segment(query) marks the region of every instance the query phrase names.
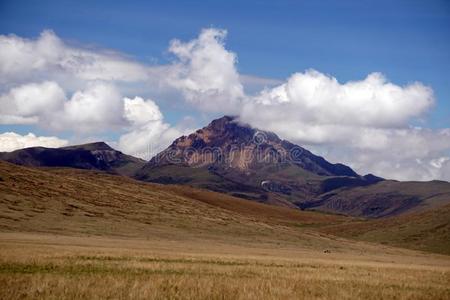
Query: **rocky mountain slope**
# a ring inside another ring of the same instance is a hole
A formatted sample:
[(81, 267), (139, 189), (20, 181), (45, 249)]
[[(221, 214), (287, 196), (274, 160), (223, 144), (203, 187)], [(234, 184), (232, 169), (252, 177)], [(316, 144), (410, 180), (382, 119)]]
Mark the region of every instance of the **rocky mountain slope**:
[[(166, 149), (150, 160), (150, 162), (136, 173), (136, 178), (142, 180), (161, 183), (169, 183), (186, 184), (221, 192), (248, 199), (274, 204), (305, 209), (323, 205), (323, 198), (317, 197), (338, 190), (371, 185), (384, 180), (372, 175), (360, 176), (349, 167), (342, 164), (333, 164), (302, 147), (281, 139), (273, 133), (259, 130), (238, 122), (236, 118), (225, 116), (212, 122), (207, 126), (189, 135), (178, 138)], [(365, 212), (358, 212), (354, 215), (364, 215)]]
[(131, 177), (143, 181), (166, 184), (176, 184), (206, 189), (253, 201), (305, 210), (316, 210), (353, 216), (373, 218), (390, 217), (442, 207), (450, 203), (450, 183), (441, 181), (425, 182), (401, 182), (386, 180), (370, 174), (363, 177), (344, 164), (333, 164), (302, 147), (281, 139), (273, 133), (262, 131), (241, 123), (236, 118), (225, 116), (212, 122), (207, 126), (189, 135), (178, 138), (166, 149), (147, 162), (124, 154), (113, 149), (104, 143), (96, 143), (52, 149), (39, 147), (23, 149), (8, 153), (0, 153), (0, 159), (27, 166), (64, 167), (99, 170)]
[(66, 167), (84, 169), (93, 169), (129, 176), (133, 175), (137, 169), (141, 168), (145, 163), (145, 161), (125, 154), (112, 148), (104, 142), (96, 142), (87, 144), (57, 148), (34, 147), (21, 149), (11, 152), (6, 152), (0, 153), (0, 160), (2, 160), (21, 165), (40, 167)]
[(326, 176), (345, 176), (358, 177), (357, 173), (350, 168), (342, 164), (331, 164), (323, 158), (315, 155), (303, 148), (281, 139), (274, 133), (259, 130), (238, 122), (235, 117), (225, 116), (219, 119), (214, 120), (207, 126), (187, 136), (183, 136), (175, 140), (167, 149), (160, 153), (150, 161), (149, 165), (178, 164), (196, 168), (214, 165), (219, 168), (236, 170), (243, 173), (256, 172), (267, 166), (295, 166), (315, 175)]
[(153, 158), (134, 176), (141, 180), (169, 184), (181, 184), (204, 188), (255, 201), (309, 210), (318, 210), (349, 215), (375, 218), (398, 215), (409, 212), (426, 210), (433, 207), (450, 203), (450, 184), (445, 182), (432, 182), (426, 183), (414, 182), (404, 183), (380, 178), (371, 174), (360, 176), (349, 167), (342, 164), (333, 164), (302, 147), (281, 139), (273, 133), (262, 131), (241, 123), (235, 117), (225, 116), (212, 122), (207, 126), (189, 135), (178, 138), (166, 149)]

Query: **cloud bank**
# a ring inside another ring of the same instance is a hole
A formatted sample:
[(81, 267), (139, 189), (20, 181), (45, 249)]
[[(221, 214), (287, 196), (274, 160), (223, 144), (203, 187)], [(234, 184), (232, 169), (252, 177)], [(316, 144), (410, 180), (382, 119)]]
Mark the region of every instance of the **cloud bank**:
[[(118, 134), (116, 144), (123, 152), (147, 158), (167, 146), (172, 140), (191, 129), (181, 124), (174, 126), (166, 122), (160, 107), (161, 99), (171, 95), (177, 103), (206, 116), (222, 114), (236, 114), (242, 121), (262, 129), (273, 131), (282, 137), (310, 148), (332, 161), (346, 163), (360, 173), (372, 173), (389, 178), (422, 180), (439, 179), (450, 180), (450, 128), (432, 130), (411, 125), (421, 124), (435, 104), (433, 90), (419, 82), (413, 82), (403, 86), (390, 82), (383, 74), (374, 72), (361, 79), (340, 83), (337, 78), (312, 69), (295, 73), (284, 81), (261, 78), (238, 73), (237, 55), (225, 47), (227, 31), (210, 27), (201, 31), (199, 36), (189, 41), (171, 40), (167, 51), (174, 57), (170, 64), (154, 66), (145, 65), (115, 51), (67, 44), (51, 31), (45, 31), (35, 39), (26, 39), (14, 35), (0, 36), (0, 123), (4, 125), (23, 124), (39, 127), (55, 134), (69, 131), (82, 138), (111, 133)], [(1, 142), (11, 149), (27, 146), (32, 142), (43, 145), (61, 145), (69, 142), (55, 137), (22, 136), (12, 133), (3, 133)], [(153, 96), (143, 96), (142, 91), (151, 91)]]
[(0, 135), (0, 152), (7, 152), (23, 148), (40, 146), (52, 148), (65, 146), (68, 145), (68, 141), (54, 137), (46, 137), (44, 136), (38, 137), (31, 133), (29, 133), (26, 135), (20, 135), (13, 132), (6, 132), (1, 134)]
[(113, 51), (75, 47), (70, 46), (65, 43), (51, 30), (47, 30), (42, 32), (38, 38), (34, 39), (27, 39), (19, 37), (15, 35), (0, 35), (0, 79), (0, 83), (8, 83), (21, 82), (25, 80), (32, 80), (40, 76), (46, 76), (54, 78), (74, 77), (81, 80), (136, 81), (144, 80), (148, 78), (148, 72), (147, 68)]

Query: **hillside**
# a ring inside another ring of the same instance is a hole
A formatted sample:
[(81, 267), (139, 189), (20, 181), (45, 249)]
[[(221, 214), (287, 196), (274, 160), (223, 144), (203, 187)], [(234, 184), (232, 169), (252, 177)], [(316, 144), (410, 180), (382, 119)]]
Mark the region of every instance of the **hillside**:
[(125, 177), (110, 175), (93, 171), (71, 169), (41, 168), (37, 169), (20, 166), (0, 161), (0, 230), (11, 231), (101, 235), (110, 236), (124, 236), (145, 238), (149, 236), (206, 235), (215, 238), (271, 238), (293, 240), (300, 239), (323, 242), (300, 228), (347, 222), (345, 217), (293, 210), (256, 203), (212, 192), (177, 186), (167, 186), (139, 182)]
[(424, 211), (450, 203), (450, 182), (401, 182), (384, 179), (371, 174), (360, 176), (350, 168), (342, 164), (333, 164), (302, 147), (281, 139), (273, 133), (262, 131), (241, 123), (237, 118), (226, 116), (215, 120), (205, 127), (189, 135), (178, 138), (166, 149), (154, 157), (143, 167), (136, 172), (135, 179), (166, 184), (179, 184), (203, 188), (254, 201), (305, 210), (316, 210), (359, 217), (372, 218), (388, 217), (416, 211)]
[(337, 213), (343, 213), (357, 216), (376, 217), (380, 217), (400, 215), (406, 213), (420, 212), (439, 208), (450, 204), (450, 183), (442, 181), (418, 182), (402, 182), (387, 180), (368, 186), (342, 189), (333, 191), (320, 195), (314, 205), (314, 209)]
[[(450, 262), (447, 256), (419, 252), (363, 241), (375, 240), (374, 233), (380, 234), (385, 244), (395, 244), (402, 235), (395, 231), (406, 225), (410, 233), (417, 232), (424, 238), (420, 249), (448, 254), (448, 227), (435, 227), (445, 221), (449, 211), (435, 210), (436, 215), (426, 216), (417, 215), (411, 219), (396, 217), (399, 223), (388, 223), (388, 218), (367, 221), (350, 217), (292, 209), (249, 201), (214, 192), (176, 185), (162, 185), (137, 181), (126, 177), (93, 170), (65, 168), (31, 168), (0, 161), (0, 294), (0, 298), (9, 299), (113, 298), (158, 299), (165, 298), (182, 299), (271, 299), (275, 298), (310, 299), (401, 299), (412, 294), (419, 299), (446, 299), (450, 293), (448, 285)], [(414, 240), (405, 240), (401, 246), (415, 248)], [(380, 226), (391, 226), (384, 234)], [(418, 224), (426, 219), (425, 227)]]
[(94, 169), (123, 175), (130, 176), (138, 169), (144, 165), (145, 161), (125, 154), (112, 148), (104, 142), (93, 143), (57, 148), (34, 147), (22, 149), (7, 153), (7, 152), (0, 153), (0, 160), (2, 160), (21, 165), (29, 166), (50, 167), (66, 167), (84, 169)]
[(323, 232), (348, 238), (374, 242), (389, 245), (450, 255), (450, 205), (449, 204), (434, 209), (401, 215), (396, 217), (384, 218), (375, 220), (357, 221), (350, 224), (345, 224), (324, 228)]
[(262, 131), (241, 123), (235, 118), (226, 116), (213, 121), (207, 126), (189, 135), (178, 138), (166, 149), (159, 153), (148, 162), (122, 153), (101, 142), (53, 149), (38, 147), (22, 149), (7, 153), (0, 153), (0, 159), (20, 165), (39, 167), (61, 167), (102, 171), (107, 173), (124, 175), (142, 181), (163, 184), (173, 184), (205, 189), (256, 202), (303, 210), (319, 211), (356, 217), (371, 218), (382, 218), (429, 210), (450, 204), (450, 183), (441, 181), (423, 182), (400, 182), (381, 178), (370, 174), (361, 176), (345, 165), (331, 163), (302, 147), (281, 139), (273, 133)]
[(303, 208), (304, 203), (309, 203), (318, 195), (344, 186), (348, 187), (372, 184), (383, 179), (373, 176), (360, 176), (350, 168), (342, 164), (333, 164), (302, 147), (281, 139), (274, 133), (259, 130), (242, 123), (235, 117), (226, 116), (212, 121), (209, 125), (187, 136), (183, 136), (177, 139), (166, 149), (155, 156), (142, 168), (136, 172), (135, 178), (140, 180), (168, 184), (181, 184), (208, 189), (255, 201), (290, 207), (298, 207)]
[(236, 240), (264, 240), (270, 244), (282, 241), (294, 244), (298, 247), (308, 247), (316, 250), (326, 248), (343, 250), (350, 245), (346, 241), (337, 241), (331, 237), (323, 237), (323, 233), (364, 241), (381, 242), (385, 244), (446, 254), (450, 254), (449, 239), (449, 206), (443, 206), (395, 217), (367, 220), (331, 214), (293, 209), (259, 203), (229, 196), (225, 194), (178, 185), (164, 185), (140, 182), (124, 177), (91, 170), (48, 168), (29, 168), (0, 161), (0, 230), (11, 232), (34, 232), (77, 235), (117, 236), (141, 238), (158, 237), (199, 237), (224, 240), (228, 242)]

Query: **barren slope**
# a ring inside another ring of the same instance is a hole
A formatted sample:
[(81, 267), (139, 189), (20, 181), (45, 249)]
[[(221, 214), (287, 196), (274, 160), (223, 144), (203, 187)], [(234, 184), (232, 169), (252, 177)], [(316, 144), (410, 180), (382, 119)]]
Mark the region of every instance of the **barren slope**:
[[(207, 240), (221, 241), (228, 244), (245, 242), (264, 243), (277, 247), (280, 243), (321, 252), (325, 249), (336, 251), (368, 251), (367, 246), (332, 236), (338, 236), (365, 241), (380, 242), (385, 244), (446, 254), (450, 254), (449, 235), (449, 206), (438, 206), (423, 212), (411, 213), (395, 217), (373, 220), (367, 220), (268, 205), (237, 198), (224, 194), (183, 186), (146, 183), (116, 175), (111, 175), (96, 171), (65, 168), (30, 168), (0, 161), (0, 232), (34, 232), (72, 235), (117, 236), (142, 239)], [(380, 251), (376, 246), (372, 251)]]
[(11, 231), (114, 236), (122, 236), (144, 238), (159, 237), (172, 238), (189, 236), (194, 237), (208, 237), (231, 241), (235, 239), (250, 239), (285, 240), (306, 246), (325, 247), (340, 247), (340, 244), (304, 230), (318, 226), (341, 223), (350, 220), (345, 217), (318, 213), (305, 212), (256, 203), (208, 191), (197, 190), (189, 187), (169, 186), (140, 182), (124, 177), (94, 171), (70, 169), (40, 169), (23, 167), (0, 161), (0, 231)]

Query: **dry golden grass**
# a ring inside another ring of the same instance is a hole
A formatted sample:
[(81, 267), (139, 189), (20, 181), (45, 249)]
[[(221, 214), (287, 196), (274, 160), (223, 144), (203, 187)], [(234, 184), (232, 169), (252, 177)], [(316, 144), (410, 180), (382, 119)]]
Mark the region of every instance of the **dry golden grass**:
[(323, 233), (323, 229), (348, 227), (360, 221), (346, 217), (294, 210), (255, 203), (220, 194), (183, 187), (148, 184), (121, 177), (88, 171), (68, 169), (31, 169), (0, 162), (0, 299), (104, 299), (294, 299), (298, 298), (317, 299), (450, 299), (450, 257), (429, 254), (341, 238)]
[(326, 253), (281, 245), (278, 249), (256, 244), (228, 245), (209, 240), (193, 241), (158, 240), (152, 241), (39, 235), (4, 233), (0, 235), (0, 299), (54, 299), (73, 298), (96, 299), (103, 298), (126, 299), (448, 299), (450, 295), (450, 260), (437, 256), (428, 256), (412, 252), (403, 252), (394, 248), (379, 254), (361, 255), (354, 251), (343, 253)]
[(450, 203), (435, 209), (421, 212), (408, 213), (399, 216), (372, 220), (361, 220), (346, 224), (340, 224), (329, 226), (324, 226), (321, 230), (326, 233), (354, 239), (375, 242), (401, 247), (443, 254), (450, 255)]
[[(0, 231), (33, 231), (72, 234), (114, 235), (144, 237), (162, 234), (165, 236), (175, 229), (188, 233), (215, 235), (229, 234), (246, 236), (280, 234), (279, 226), (303, 227), (342, 223), (349, 221), (345, 217), (306, 212), (260, 204), (217, 193), (193, 189), (188, 187), (166, 186), (135, 181), (128, 178), (90, 171), (71, 169), (39, 169), (22, 167), (0, 161)], [(290, 239), (291, 229), (286, 236)]]

